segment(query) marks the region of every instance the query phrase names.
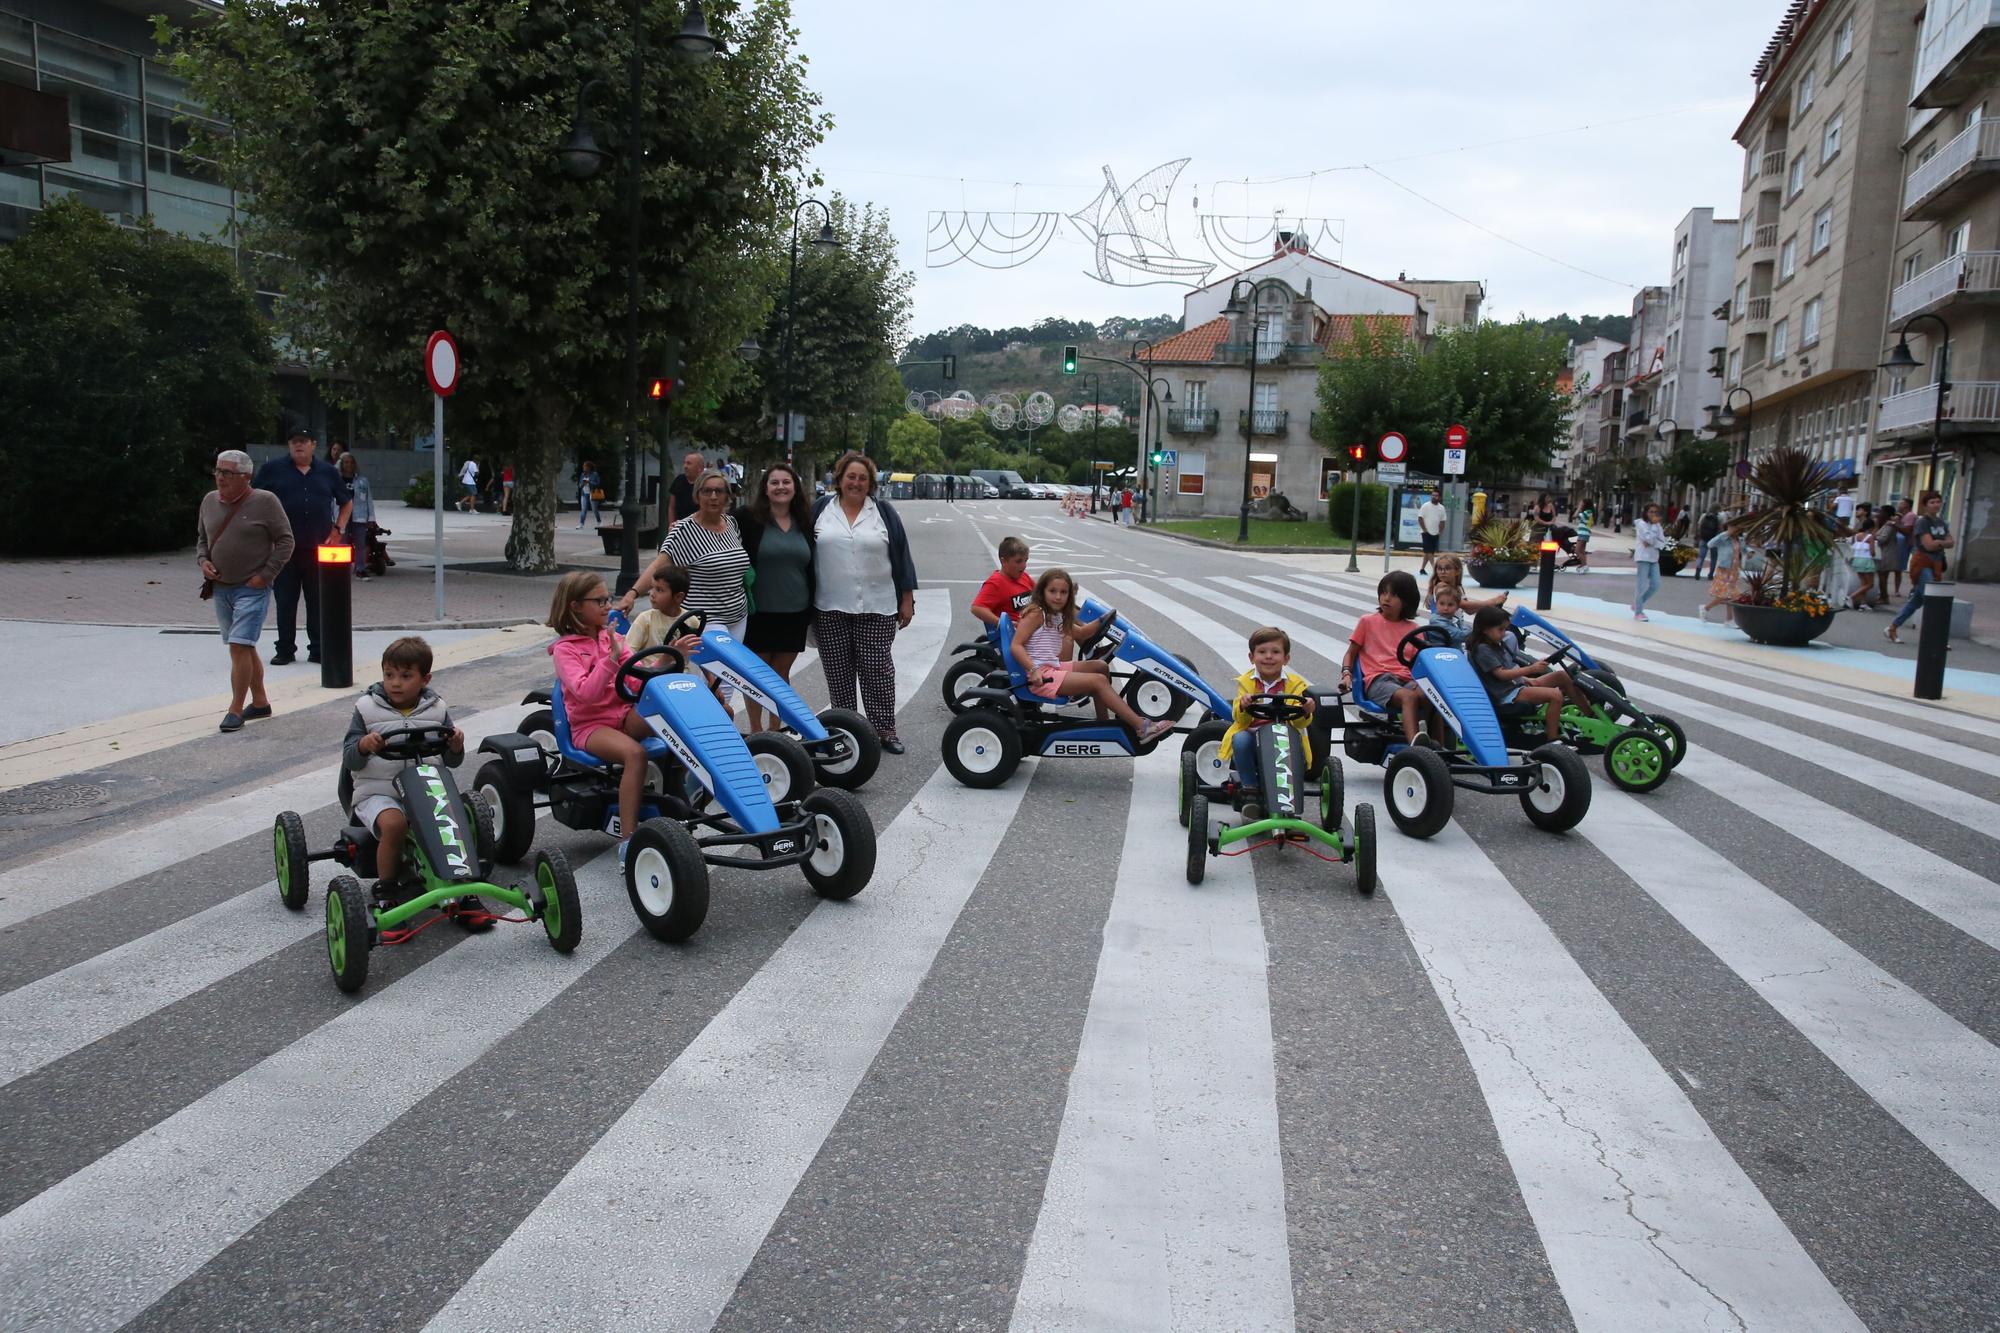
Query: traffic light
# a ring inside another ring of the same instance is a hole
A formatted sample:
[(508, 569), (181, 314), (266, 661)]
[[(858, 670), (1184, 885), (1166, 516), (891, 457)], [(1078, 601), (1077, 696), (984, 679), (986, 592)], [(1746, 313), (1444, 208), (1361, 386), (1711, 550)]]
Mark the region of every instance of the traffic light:
[(647, 395), (648, 400), (656, 404), (666, 404), (682, 386), (681, 381), (668, 377), (654, 377), (648, 381)]
[(1347, 453), (1354, 466), (1354, 470), (1358, 472), (1362, 469), (1366, 461), (1367, 453), (1367, 446), (1363, 443), (1354, 443), (1347, 446)]
[(1078, 348), (1074, 345), (1065, 345), (1063, 352), (1063, 373), (1067, 375), (1074, 375), (1078, 373)]
[(942, 359), (942, 378), (947, 381), (953, 381), (956, 377), (956, 354), (945, 354)]
[(1158, 468), (1164, 464), (1164, 451), (1160, 449), (1155, 449), (1149, 453), (1149, 463), (1151, 467)]

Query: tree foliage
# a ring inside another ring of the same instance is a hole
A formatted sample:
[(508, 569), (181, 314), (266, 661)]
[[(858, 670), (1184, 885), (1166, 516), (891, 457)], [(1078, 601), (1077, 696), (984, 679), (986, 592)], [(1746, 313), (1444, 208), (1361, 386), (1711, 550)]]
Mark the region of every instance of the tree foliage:
[(1631, 317), (1627, 314), (1573, 316), (1565, 313), (1551, 318), (1533, 322), (1541, 327), (1562, 337), (1566, 345), (1572, 342), (1587, 342), (1596, 337), (1601, 337), (1623, 344), (1629, 342)]
[(1720, 480), (1730, 465), (1731, 449), (1726, 440), (1691, 438), (1677, 444), (1666, 460), (1666, 473), (1678, 484), (1698, 491), (1705, 490)]
[[(317, 364), (379, 387), (415, 380), (425, 337), (448, 327), (461, 345), (464, 386), (452, 401), (450, 436), (516, 466), (516, 510), (507, 556), (518, 569), (552, 568), (555, 479), (568, 442), (600, 444), (623, 414), (631, 103), (626, 74), (634, 38), (626, 5), (610, 0), (383, 0), (359, 6), (324, 0), (232, 0), (212, 22), (182, 35), (175, 67), (232, 130), (200, 140), (233, 186), (251, 193), (249, 243), (286, 259), (281, 328)], [(808, 154), (828, 125), (808, 88), (786, 0), (709, 4), (707, 20), (729, 53), (696, 67), (668, 58), (682, 5), (651, 0), (644, 6), (639, 175), (642, 374), (670, 336), (681, 340), (692, 390), (718, 400), (742, 369), (733, 352), (743, 336), (763, 323), (777, 265), (773, 219), (789, 215)], [(584, 83), (602, 81), (586, 111), (608, 159), (590, 180), (571, 180), (556, 164)]]
[(145, 226), (125, 231), (82, 202), (60, 198), (37, 214), (22, 237), (0, 253), (0, 475), (0, 551), (40, 555), (169, 549), (192, 543), (197, 502), (210, 489), (213, 454), (266, 434), (277, 412), (270, 381), (275, 361), (267, 328), (226, 250)]

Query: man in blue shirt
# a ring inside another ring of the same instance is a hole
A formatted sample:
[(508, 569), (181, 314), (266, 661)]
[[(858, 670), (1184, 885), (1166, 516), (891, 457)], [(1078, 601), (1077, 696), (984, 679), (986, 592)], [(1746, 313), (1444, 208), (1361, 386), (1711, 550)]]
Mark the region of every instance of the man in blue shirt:
[(288, 457), (269, 460), (260, 467), (253, 481), (257, 489), (269, 491), (280, 500), (294, 535), (294, 552), (274, 584), (279, 639), (271, 664), (286, 665), (296, 661), (296, 620), (300, 592), (306, 597), (308, 661), (318, 662), (320, 617), (316, 548), (333, 535), (344, 536), (351, 505), (351, 492), (335, 468), (315, 457), (316, 440), (303, 429), (292, 431), (287, 440)]

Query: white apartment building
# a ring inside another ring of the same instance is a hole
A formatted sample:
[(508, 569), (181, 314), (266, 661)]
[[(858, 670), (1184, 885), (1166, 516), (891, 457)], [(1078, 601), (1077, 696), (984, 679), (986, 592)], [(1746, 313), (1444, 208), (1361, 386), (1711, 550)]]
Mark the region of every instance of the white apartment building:
[(1707, 424), (1711, 409), (1721, 402), (1721, 372), (1726, 352), (1728, 320), (1717, 311), (1729, 301), (1733, 277), (1733, 256), (1741, 222), (1735, 218), (1716, 218), (1712, 208), (1694, 208), (1676, 224), (1668, 302), (1664, 365), (1654, 404), (1654, 427), (1664, 424), (1666, 451)]

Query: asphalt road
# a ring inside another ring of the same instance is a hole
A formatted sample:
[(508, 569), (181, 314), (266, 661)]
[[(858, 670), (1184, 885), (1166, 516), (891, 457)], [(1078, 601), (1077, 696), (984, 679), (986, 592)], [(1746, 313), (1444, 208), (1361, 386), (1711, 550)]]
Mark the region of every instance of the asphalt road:
[[(909, 748), (861, 793), (881, 840), (874, 881), (850, 903), (819, 902), (796, 874), (717, 871), (707, 925), (680, 947), (638, 931), (607, 839), (542, 820), (536, 840), (578, 863), (585, 940), (565, 959), (527, 927), (468, 937), (446, 927), (382, 950), (359, 997), (333, 989), (319, 932), (325, 866), (306, 914), (285, 913), (271, 884), (270, 818), (295, 807), (318, 843), (339, 826), (331, 777), (348, 705), (328, 704), (77, 776), (104, 789), (87, 814), (0, 804), (0, 1329), (210, 1329), (1989, 1329), (2000, 1325), (2000, 727), (1614, 631), (1579, 636), (1690, 735), (1690, 759), (1651, 795), (1614, 792), (1594, 758), (1591, 814), (1566, 836), (1534, 830), (1513, 800), (1462, 793), (1452, 825), (1425, 843), (1392, 830), (1377, 770), (1347, 764), (1348, 798), (1378, 807), (1382, 892), (1359, 897), (1350, 870), (1283, 848), (1212, 861), (1200, 889), (1183, 882), (1186, 839), (1174, 816), (1178, 744), (1143, 759), (1031, 760), (1001, 789), (964, 789), (940, 765), (940, 682), (998, 538), (1013, 532), (1226, 689), (1255, 625), (1287, 626), (1300, 672), (1324, 684), (1376, 575), (1342, 576), (1062, 518), (1052, 505), (907, 503), (923, 583), (917, 623), (897, 641), (899, 724)], [(536, 648), (441, 672), (436, 684), (478, 735), (510, 728), (548, 663)]]

